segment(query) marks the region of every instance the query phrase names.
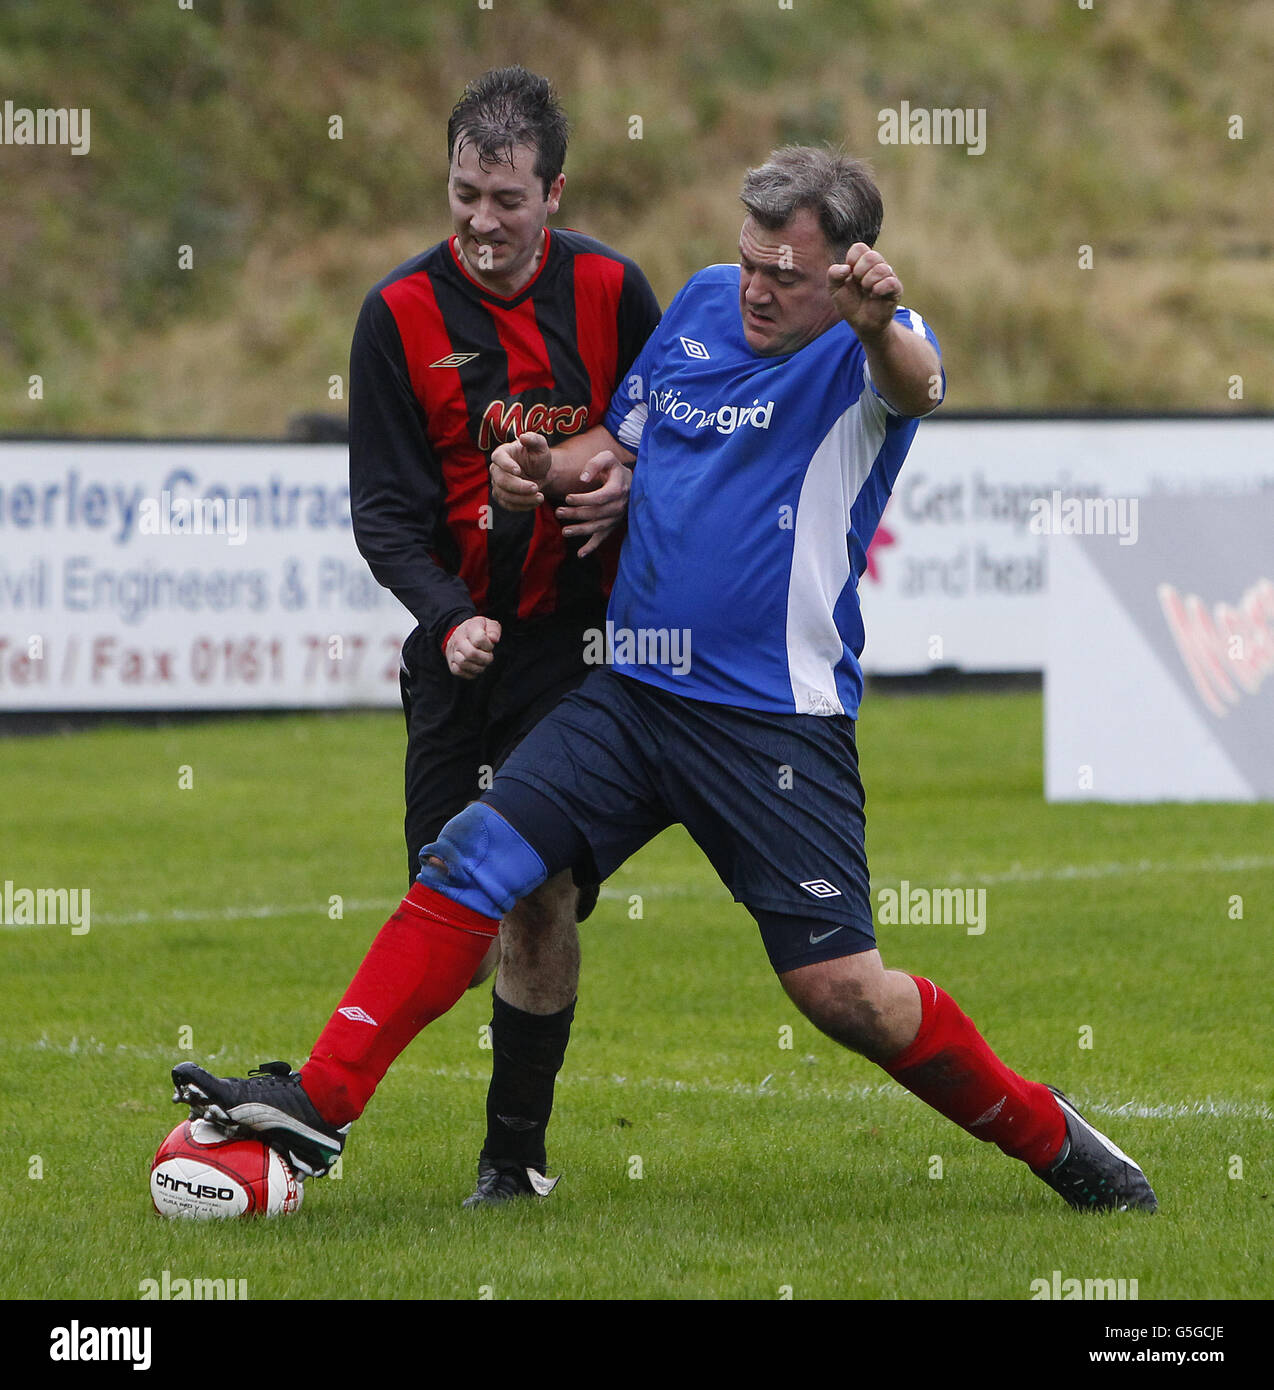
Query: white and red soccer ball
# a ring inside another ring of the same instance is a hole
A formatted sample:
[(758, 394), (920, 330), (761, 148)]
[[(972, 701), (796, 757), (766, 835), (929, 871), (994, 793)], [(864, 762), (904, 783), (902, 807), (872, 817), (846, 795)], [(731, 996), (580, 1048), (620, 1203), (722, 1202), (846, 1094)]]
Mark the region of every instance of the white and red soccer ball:
[(300, 1206), (304, 1189), (283, 1157), (256, 1139), (231, 1138), (209, 1120), (184, 1120), (164, 1139), (155, 1156), (150, 1171), (150, 1188), (154, 1210), (163, 1217), (214, 1218), (281, 1215), (296, 1211)]

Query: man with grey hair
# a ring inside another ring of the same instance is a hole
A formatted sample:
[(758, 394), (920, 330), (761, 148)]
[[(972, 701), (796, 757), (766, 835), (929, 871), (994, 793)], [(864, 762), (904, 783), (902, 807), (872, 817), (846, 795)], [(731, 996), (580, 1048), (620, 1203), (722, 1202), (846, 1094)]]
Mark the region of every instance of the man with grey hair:
[(747, 171), (740, 197), (749, 215), (770, 230), (785, 225), (797, 210), (805, 207), (815, 214), (829, 249), (850, 246), (859, 241), (872, 248), (883, 223), (883, 202), (868, 164), (832, 150), (812, 147), (785, 146), (775, 150), (763, 166)]
[[(553, 446), (529, 431), (492, 453), (492, 490), (506, 508), (534, 510), (563, 480), (633, 463), (628, 529), (606, 621), (614, 642), (610, 666), (594, 672), (521, 742), (482, 798), (453, 818), (421, 853), (422, 870), (401, 912), (426, 917), (451, 945), (493, 933), (508, 906), (567, 868), (578, 882), (601, 881), (670, 823), (683, 823), (733, 894), (752, 913), (779, 981), (797, 1008), (826, 1035), (866, 1057), (944, 1116), (1023, 1162), (1078, 1210), (1156, 1208), (1156, 1199), (1142, 1171), (1052, 1088), (1020, 1077), (1000, 1060), (954, 1001), (930, 980), (884, 967), (874, 934), (855, 737), (864, 637), (857, 590), (867, 550), (921, 417), (940, 404), (945, 387), (936, 338), (917, 312), (901, 306), (902, 282), (871, 244), (880, 229), (879, 196), (865, 168), (818, 149), (784, 148), (746, 178), (738, 266), (711, 265), (683, 286), (613, 397), (604, 424)], [(404, 949), (402, 973), (381, 1008), (409, 1034), (415, 994), (442, 965), (419, 963)], [(677, 661), (669, 645), (629, 638), (679, 631), (694, 660)]]
[[(604, 425), (553, 448), (531, 433), (492, 454), (493, 490), (509, 508), (535, 506), (562, 476), (635, 461), (628, 532), (608, 613), (608, 632), (683, 630), (695, 655), (690, 669), (620, 651), (538, 728), (504, 768), (486, 798), (449, 826), (425, 857), (421, 882), (446, 902), (494, 913), (463, 881), (476, 867), (456, 852), (480, 826), (502, 841), (509, 864), (528, 851), (546, 871), (609, 872), (669, 822), (681, 821), (755, 920), (781, 984), (798, 1009), (828, 1036), (866, 1057), (948, 1119), (1025, 1163), (1078, 1210), (1157, 1208), (1141, 1169), (1051, 1087), (1027, 1080), (1003, 1064), (951, 997), (928, 979), (885, 968), (875, 942), (855, 741), (864, 635), (856, 589), (870, 543), (921, 417), (936, 408), (946, 391), (936, 338), (917, 312), (901, 306), (902, 282), (875, 247), (884, 207), (867, 165), (827, 150), (788, 146), (745, 176), (738, 265), (701, 270), (678, 294), (613, 400)], [(587, 766), (572, 750), (590, 748)]]

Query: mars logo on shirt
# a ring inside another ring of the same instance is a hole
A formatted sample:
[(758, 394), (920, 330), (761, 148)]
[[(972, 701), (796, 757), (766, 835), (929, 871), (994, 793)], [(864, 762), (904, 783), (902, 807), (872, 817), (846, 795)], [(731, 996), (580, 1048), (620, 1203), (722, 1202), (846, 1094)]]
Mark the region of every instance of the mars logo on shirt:
[(501, 443), (508, 442), (525, 432), (536, 432), (547, 436), (556, 435), (561, 436), (574, 434), (583, 428), (588, 419), (588, 407), (567, 405), (551, 406), (539, 403), (526, 406), (517, 401), (507, 403), (497, 398), (487, 406), (482, 416), (479, 429), (478, 446), (482, 451), (489, 451)]

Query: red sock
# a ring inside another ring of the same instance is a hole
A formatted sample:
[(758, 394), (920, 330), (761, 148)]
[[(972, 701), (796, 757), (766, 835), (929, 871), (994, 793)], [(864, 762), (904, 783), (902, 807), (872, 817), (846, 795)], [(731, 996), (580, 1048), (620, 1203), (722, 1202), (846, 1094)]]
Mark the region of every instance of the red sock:
[(927, 979), (912, 976), (920, 992), (923, 1019), (916, 1039), (883, 1068), (902, 1086), (980, 1140), (996, 1143), (1006, 1153), (1039, 1170), (1047, 1167), (1059, 1154), (1066, 1132), (1064, 1115), (1048, 1088), (1017, 1075), (995, 1056), (972, 1022), (947, 994)]
[(463, 993), (498, 931), (499, 922), (457, 904), (417, 882), (378, 934), (300, 1074), (303, 1089), (327, 1122), (339, 1126), (358, 1118), (391, 1063), (426, 1025), (449, 1010)]

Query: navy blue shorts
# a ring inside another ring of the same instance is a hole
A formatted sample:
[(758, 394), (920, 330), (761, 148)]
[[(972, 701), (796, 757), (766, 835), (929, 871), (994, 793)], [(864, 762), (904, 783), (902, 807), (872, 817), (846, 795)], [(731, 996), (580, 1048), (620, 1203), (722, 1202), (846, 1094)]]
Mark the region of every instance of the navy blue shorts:
[(606, 668), (597, 670), (532, 730), (500, 770), (483, 800), (508, 820), (540, 854), (550, 875), (571, 867), (578, 882), (601, 881), (668, 825), (682, 822), (732, 894), (756, 918), (773, 966), (779, 972), (875, 948), (864, 834), (864, 795), (858, 772), (853, 720), (845, 716), (782, 715), (686, 699)]

